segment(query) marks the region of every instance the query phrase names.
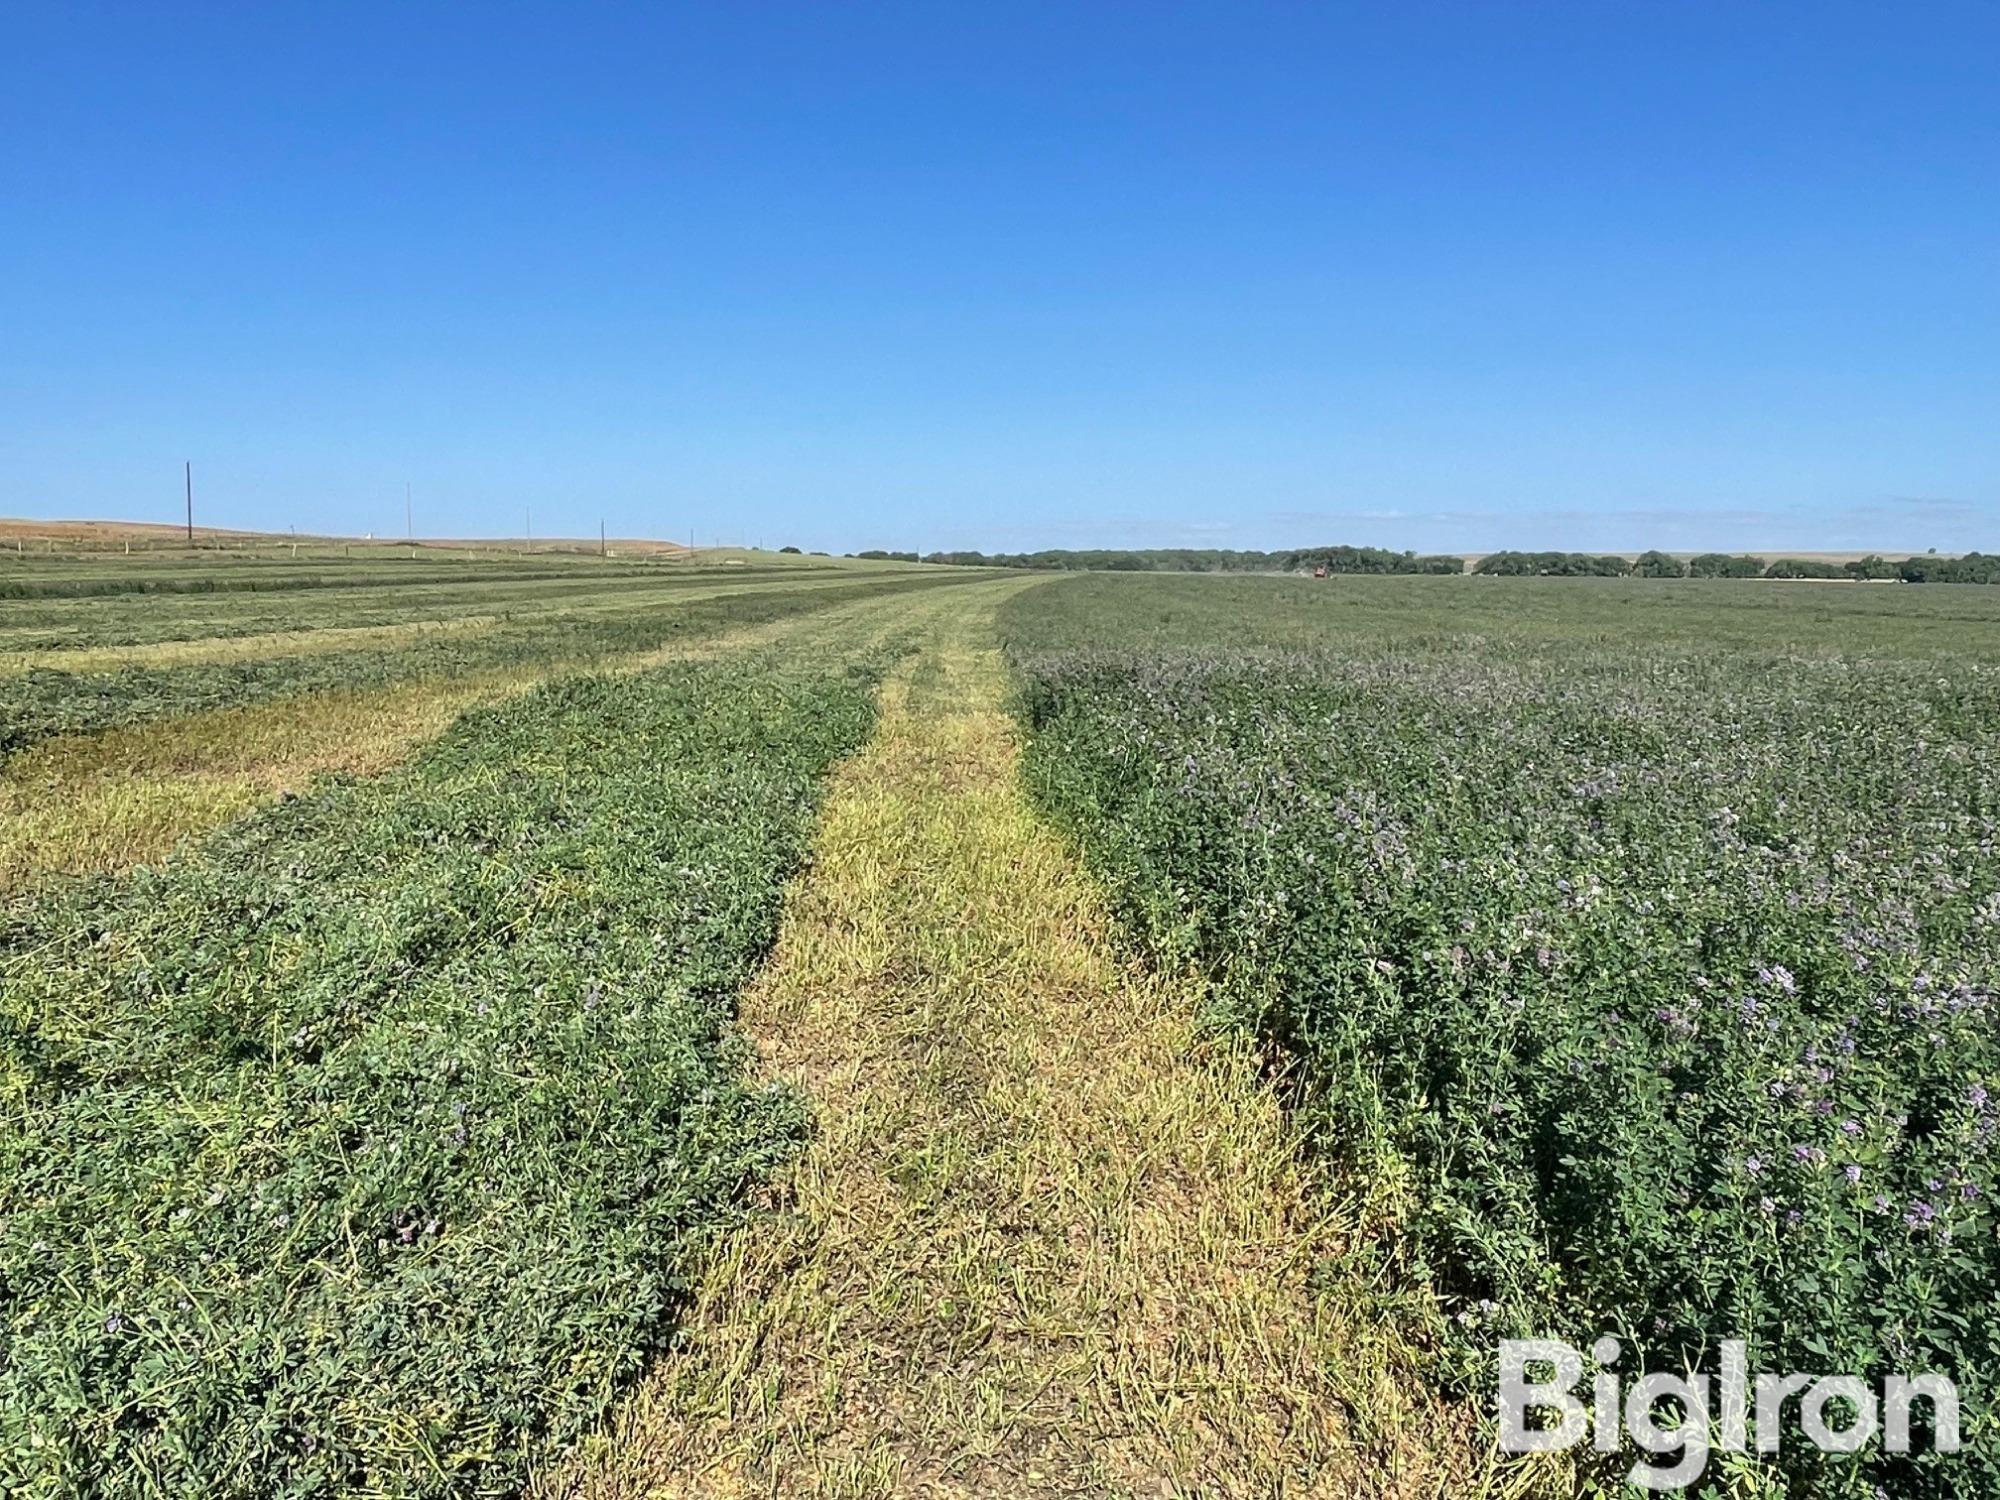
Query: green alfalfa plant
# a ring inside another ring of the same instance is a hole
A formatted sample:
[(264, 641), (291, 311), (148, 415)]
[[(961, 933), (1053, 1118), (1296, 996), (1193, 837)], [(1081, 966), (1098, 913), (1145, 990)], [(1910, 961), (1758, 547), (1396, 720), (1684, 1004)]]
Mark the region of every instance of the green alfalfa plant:
[[(1618, 1330), (1648, 1363), (1709, 1359), (1721, 1337), (1746, 1336), (1761, 1367), (1857, 1373), (1947, 1369), (1979, 1413), (2000, 1372), (1987, 1306), (1996, 1283), (1993, 980), (2000, 928), (1993, 769), (2000, 756), (2000, 685), (1960, 662), (1941, 663), (1914, 619), (1899, 647), (1802, 657), (1775, 632), (1770, 647), (1705, 638), (1699, 613), (1648, 646), (1576, 617), (1568, 640), (1531, 615), (1496, 633), (1454, 637), (1443, 587), (1426, 633), (1325, 635), (1299, 649), (1291, 595), (1267, 587), (1268, 625), (1249, 584), (1178, 596), (1145, 627), (1157, 586), (1092, 582), (1016, 621), (1032, 791), (1109, 880), (1129, 922), (1211, 974), (1220, 1005), (1285, 1053), (1337, 1182), (1393, 1164), (1415, 1176), (1391, 1252), (1434, 1287), (1450, 1317), (1442, 1369), (1486, 1389), (1497, 1336)], [(1809, 1452), (1792, 1455), (1797, 1482), (1835, 1486), (1848, 1471), (1912, 1494), (1980, 1494), (1992, 1476), (1978, 1426), (1957, 1459), (1830, 1469)], [(1902, 604), (1881, 603), (1854, 638), (1881, 642)], [(1637, 583), (1621, 586), (1621, 608), (1646, 609)]]

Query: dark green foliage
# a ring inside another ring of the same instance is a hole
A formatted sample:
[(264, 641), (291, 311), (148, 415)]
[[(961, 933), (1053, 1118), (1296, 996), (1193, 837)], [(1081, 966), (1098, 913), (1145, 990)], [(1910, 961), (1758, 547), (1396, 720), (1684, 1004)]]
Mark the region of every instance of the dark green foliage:
[(1653, 550), (1641, 554), (1632, 565), (1631, 572), (1636, 576), (1648, 578), (1679, 578), (1687, 576), (1687, 566), (1683, 561), (1661, 551)]
[(1898, 576), (1905, 582), (1991, 584), (2000, 583), (2000, 556), (1973, 552), (1954, 558), (1931, 556), (1909, 558), (1898, 568)]
[(1762, 576), (1765, 567), (1759, 559), (1745, 555), (1731, 555), (1716, 553), (1705, 553), (1693, 557), (1688, 564), (1688, 576), (1699, 578), (1756, 578)]
[(1570, 552), (1536, 552), (1502, 551), (1483, 556), (1473, 568), (1474, 573), (1491, 576), (1606, 577), (1623, 576), (1631, 571), (1631, 565), (1624, 557)]
[(1765, 568), (1763, 576), (1772, 579), (1794, 580), (1799, 579), (1830, 580), (1846, 580), (1853, 576), (1843, 566), (1819, 560), (1788, 558), (1775, 559)]
[(688, 1250), (800, 1136), (804, 1118), (790, 1096), (745, 1085), (730, 1000), (774, 935), (781, 882), (802, 855), (823, 770), (864, 738), (872, 718), (868, 676), (730, 664), (567, 681), (467, 718), (412, 767), (377, 782), (337, 785), (255, 816), (164, 868), (60, 889), (8, 913), (0, 939), (0, 1317), (0, 1493), (19, 1496), (487, 1495), (512, 1489), (539, 1444), (570, 1438), (599, 1417), (671, 1330)]
[(1473, 1391), (1489, 1391), (1497, 1338), (1555, 1332), (1580, 1347), (1609, 1330), (1653, 1368), (1714, 1367), (1720, 1339), (1749, 1338), (1753, 1368), (1851, 1373), (1949, 1371), (1966, 1394), (1967, 1452), (1950, 1461), (1826, 1463), (1790, 1434), (1787, 1458), (1800, 1493), (1987, 1496), (2000, 1487), (1989, 1402), (2000, 1382), (2000, 1243), (1991, 1206), (2000, 1175), (2000, 704), (2000, 616), (1985, 610), (1945, 631), (1915, 592), (1499, 582), (1479, 591), (1417, 581), (1375, 584), (1374, 628), (1328, 610), (1314, 634), (1290, 585), (1073, 580), (1015, 601), (1008, 626), (1033, 735), (1024, 771), (1037, 802), (1068, 830), (1154, 952), (1212, 975), (1218, 1014), (1270, 1046), (1327, 1162), (1359, 1189), (1404, 1182), (1388, 1254), (1441, 1296), (1450, 1362)]
[(1280, 566), (1283, 571), (1310, 571), (1323, 566), (1330, 574), (1433, 574), (1456, 575), (1464, 572), (1464, 560), (1456, 555), (1422, 556), (1409, 552), (1393, 552), (1378, 548), (1342, 546), (1303, 549), (1287, 554), (1275, 554), (1284, 560)]

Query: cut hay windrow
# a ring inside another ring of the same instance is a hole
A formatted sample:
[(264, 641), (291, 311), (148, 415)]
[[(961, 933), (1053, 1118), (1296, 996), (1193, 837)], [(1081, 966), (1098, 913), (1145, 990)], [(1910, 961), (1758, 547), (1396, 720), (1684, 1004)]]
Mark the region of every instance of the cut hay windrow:
[(333, 784), (225, 829), (192, 854), (128, 879), (70, 884), (7, 910), (0, 956), (0, 1494), (31, 1496), (489, 1495), (517, 1480), (529, 1451), (583, 1431), (671, 1331), (686, 1252), (800, 1136), (805, 1116), (786, 1093), (747, 1085), (729, 1023), (732, 998), (774, 935), (780, 884), (801, 856), (825, 768), (867, 734), (872, 675), (832, 661), (786, 672), (762, 658), (561, 682), (468, 716), (416, 762), (375, 782)]
[(180, 595), (151, 593), (25, 601), (0, 598), (0, 649), (9, 670), (20, 670), (20, 654), (217, 642), (261, 634), (284, 634), (353, 627), (420, 625), (483, 617), (504, 618), (663, 606), (722, 593), (838, 587), (888, 576), (912, 577), (911, 570), (858, 567), (799, 569), (706, 567), (684, 572), (662, 569), (635, 576), (604, 576), (580, 569), (562, 575), (425, 581), (379, 565), (356, 565), (358, 581), (341, 589), (269, 590)]
[(819, 608), (838, 601), (977, 580), (943, 573), (869, 578), (833, 588), (745, 591), (610, 613), (533, 612), (484, 632), (443, 631), (418, 634), (390, 649), (375, 647), (202, 661), (179, 666), (138, 665), (72, 673), (39, 667), (0, 677), (0, 757), (49, 737), (87, 733), (181, 715), (325, 691), (373, 688), (424, 677), (442, 678), (535, 662), (564, 662), (579, 665)]

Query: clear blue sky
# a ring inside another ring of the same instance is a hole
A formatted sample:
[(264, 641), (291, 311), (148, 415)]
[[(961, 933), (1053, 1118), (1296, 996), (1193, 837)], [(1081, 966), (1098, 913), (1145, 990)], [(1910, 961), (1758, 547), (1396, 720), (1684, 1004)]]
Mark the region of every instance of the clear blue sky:
[(538, 532), (682, 535), (830, 548), (1369, 543), (1451, 550), (1501, 546), (2000, 546), (2000, 5), (1504, 0), (1267, 6), (1248, 4), (114, 4), (13, 0), (0, 33), (0, 514), (177, 519), (182, 458), (194, 459), (200, 520), (303, 530), (400, 531), (407, 479), (424, 533), (518, 534), (528, 504)]

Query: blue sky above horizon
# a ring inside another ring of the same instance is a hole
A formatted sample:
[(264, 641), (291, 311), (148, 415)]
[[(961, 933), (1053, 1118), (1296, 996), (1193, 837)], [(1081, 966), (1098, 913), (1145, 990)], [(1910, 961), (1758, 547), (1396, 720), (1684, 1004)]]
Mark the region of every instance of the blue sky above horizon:
[(503, 535), (595, 532), (818, 547), (1279, 546), (1342, 541), (1435, 550), (1523, 547), (2000, 548), (2000, 6), (1983, 0), (1909, 6), (1584, 0), (1346, 5), (151, 5), (36, 2), (0, 16), (0, 514), (177, 520), (182, 459), (196, 463), (198, 519), (220, 525), (400, 534), (408, 481), (422, 534)]

